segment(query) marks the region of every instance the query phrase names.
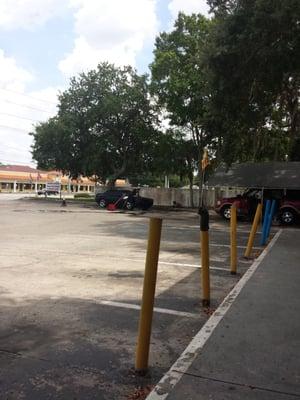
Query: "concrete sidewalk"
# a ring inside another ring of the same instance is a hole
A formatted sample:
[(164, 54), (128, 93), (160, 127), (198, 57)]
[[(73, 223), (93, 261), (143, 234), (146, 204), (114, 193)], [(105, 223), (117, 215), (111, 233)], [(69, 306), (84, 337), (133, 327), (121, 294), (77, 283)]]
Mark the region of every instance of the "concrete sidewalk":
[(220, 308), (198, 334), (180, 358), (148, 397), (149, 400), (228, 400), (286, 400), (300, 398), (300, 234), (300, 230), (282, 230), (273, 241), (271, 248), (265, 252), (253, 266), (252, 271), (241, 279), (240, 291), (234, 289)]

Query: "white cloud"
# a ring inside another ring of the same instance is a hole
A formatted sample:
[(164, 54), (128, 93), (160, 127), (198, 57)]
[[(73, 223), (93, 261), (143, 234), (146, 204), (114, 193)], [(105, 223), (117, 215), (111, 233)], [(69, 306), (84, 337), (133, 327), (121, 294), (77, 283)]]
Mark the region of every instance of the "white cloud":
[(173, 18), (174, 19), (176, 19), (179, 12), (181, 11), (187, 14), (198, 13), (200, 13), (206, 16), (208, 16), (209, 7), (206, 2), (206, 0), (173, 0), (169, 3), (168, 7), (170, 11)]
[(120, 65), (130, 64), (134, 65), (137, 54), (147, 42), (154, 40), (158, 27), (158, 22), (155, 10), (156, 0), (100, 0), (96, 1), (92, 0), (71, 0), (71, 6), (76, 7), (75, 18), (75, 31), (77, 35), (74, 44), (74, 50), (64, 58), (59, 64), (59, 69), (66, 75), (72, 75), (78, 72), (95, 67), (100, 61), (108, 61)]
[(96, 48), (89, 44), (89, 43), (84, 36), (81, 36), (75, 40), (75, 45), (73, 51), (64, 59), (59, 64), (59, 68), (65, 75), (70, 76), (74, 75), (80, 72), (95, 68), (100, 61), (108, 61), (117, 65), (125, 65), (127, 64), (134, 65), (135, 61), (136, 51), (132, 47), (124, 45), (121, 43), (110, 48), (105, 48), (105, 46), (101, 49)]
[(14, 58), (5, 56), (4, 52), (0, 48), (0, 161), (7, 163), (23, 163), (32, 164), (31, 158), (30, 147), (32, 143), (32, 137), (27, 134), (32, 131), (33, 125), (39, 121), (45, 120), (56, 113), (57, 94), (58, 90), (50, 87), (39, 91), (31, 92), (26, 90), (26, 85), (35, 79), (30, 72), (19, 66)]
[(23, 90), (27, 83), (33, 80), (33, 77), (31, 73), (23, 68), (18, 66), (15, 59), (11, 57), (6, 57), (3, 50), (0, 48), (0, 87), (4, 87), (16, 90)]
[(37, 27), (44, 25), (48, 20), (62, 14), (63, 10), (67, 9), (68, 2), (65, 0), (0, 0), (0, 27), (7, 30), (24, 29), (29, 30), (33, 30)]

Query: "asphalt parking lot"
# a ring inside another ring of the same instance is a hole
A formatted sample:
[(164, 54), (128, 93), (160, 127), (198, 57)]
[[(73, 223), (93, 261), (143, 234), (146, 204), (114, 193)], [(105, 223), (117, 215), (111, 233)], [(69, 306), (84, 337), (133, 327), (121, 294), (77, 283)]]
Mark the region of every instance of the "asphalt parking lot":
[[(150, 214), (110, 212), (73, 205), (62, 208), (60, 204), (36, 201), (3, 199), (0, 206), (1, 226), (0, 282), (0, 398), (5, 400), (24, 399), (33, 400), (56, 399), (143, 399), (144, 395), (161, 377), (181, 353), (209, 316), (252, 263), (241, 258), (244, 252), (250, 226), (246, 223), (239, 223), (238, 246), (239, 259), (238, 276), (232, 276), (229, 272), (229, 225), (214, 215), (210, 225), (211, 279), (212, 309), (202, 309), (201, 304), (200, 259), (199, 244), (199, 217), (193, 212), (168, 212), (160, 214), (164, 217), (150, 356), (150, 368), (148, 376), (140, 377), (134, 373), (134, 360), (147, 239), (148, 221)], [(258, 253), (260, 249), (257, 242), (254, 253)]]

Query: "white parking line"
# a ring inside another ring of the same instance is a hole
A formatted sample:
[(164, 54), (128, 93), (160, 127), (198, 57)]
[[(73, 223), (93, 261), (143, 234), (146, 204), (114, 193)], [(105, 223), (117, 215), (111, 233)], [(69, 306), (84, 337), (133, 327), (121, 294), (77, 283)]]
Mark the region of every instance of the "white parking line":
[(262, 261), (276, 242), (282, 231), (280, 229), (273, 238), (269, 245), (252, 265), (232, 290), (226, 297), (218, 308), (192, 340), (185, 350), (148, 396), (147, 396), (146, 400), (165, 400), (176, 385), (192, 364), (217, 326), (223, 318), (245, 285), (255, 272)]
[[(229, 248), (232, 246), (230, 245), (224, 244), (210, 243), (210, 246), (217, 247), (222, 247)], [(236, 247), (239, 249), (246, 249), (247, 246), (243, 246), (239, 245)], [(253, 247), (254, 250), (260, 250), (264, 247)]]
[[(94, 301), (98, 304), (115, 307), (135, 310), (139, 310), (142, 308), (138, 305), (127, 303), (113, 301), (99, 300)], [(166, 314), (173, 315), (190, 318), (198, 318), (199, 314), (192, 313), (175, 310), (156, 307), (154, 307), (154, 312)]]
[[(201, 264), (195, 264), (183, 263), (173, 262), (159, 261), (158, 264), (161, 265), (171, 265), (181, 267), (187, 267), (197, 269), (201, 269)], [(127, 258), (121, 258), (124, 260), (128, 261), (141, 262), (145, 262), (145, 259)], [(229, 271), (229, 266), (228, 268), (214, 267), (210, 267), (210, 269), (215, 270)], [(109, 257), (107, 258), (111, 258), (113, 257)]]
[[(229, 248), (232, 246), (229, 244), (223, 244), (210, 242), (209, 245), (211, 247), (216, 247)], [(246, 249), (247, 246), (239, 245), (236, 247), (239, 249)], [(263, 246), (259, 247), (260, 246), (253, 247), (254, 250), (262, 250), (263, 248)], [(163, 243), (164, 244), (173, 243), (172, 241), (168, 241), (164, 240)], [(194, 245), (196, 243), (194, 240), (193, 242), (189, 242), (192, 243)]]
[[(180, 266), (192, 268), (201, 269), (201, 264), (197, 265), (198, 264), (189, 264), (185, 263), (169, 262), (159, 261), (159, 264), (165, 265), (169, 265)], [(215, 267), (210, 267), (210, 269), (215, 270), (220, 270), (227, 271), (229, 270), (225, 268)]]
[[(182, 226), (165, 224), (164, 227), (165, 229), (180, 230), (196, 230), (200, 231), (200, 226), (198, 225)], [(218, 232), (230, 234), (230, 231), (229, 227), (219, 228), (211, 226), (209, 230), (211, 232)], [(237, 233), (242, 233), (249, 234), (251, 229), (251, 226), (249, 226), (249, 229), (241, 229), (237, 228)], [(121, 223), (123, 225), (130, 225), (130, 223), (126, 221)], [(135, 226), (145, 227), (145, 224), (136, 224)], [(263, 232), (259, 231), (258, 230), (257, 234), (261, 234)]]
[[(166, 228), (170, 228), (178, 230), (184, 230), (195, 229), (200, 231), (200, 227), (198, 225), (194, 225), (182, 227), (174, 225), (165, 225)], [(230, 229), (226, 227), (224, 228), (222, 228), (210, 227), (209, 231), (211, 232), (215, 232), (230, 233)], [(249, 228), (249, 230), (241, 229), (237, 229), (238, 234), (239, 233), (242, 233), (249, 234), (251, 229), (251, 225)], [(261, 234), (263, 232), (258, 231), (257, 234)]]
[[(197, 269), (201, 269), (201, 263), (197, 264), (183, 263), (175, 262), (159, 261), (159, 265), (163, 266), (166, 265), (174, 266), (179, 267), (184, 267)], [(127, 261), (142, 263), (144, 264), (145, 262), (145, 258), (138, 258), (122, 257), (122, 260)], [(228, 268), (224, 268), (220, 267), (210, 266), (210, 270), (230, 271), (229, 270), (229, 266)], [(106, 255), (102, 259), (115, 260), (119, 260), (119, 257)], [(65, 252), (59, 252), (58, 254), (56, 250), (55, 252), (56, 254), (63, 255), (68, 255), (71, 253)], [(12, 254), (10, 253), (4, 253), (2, 252), (0, 256), (5, 256), (3, 257), (9, 256)], [(82, 253), (78, 253), (77, 256), (87, 256), (91, 254)], [(249, 261), (240, 259), (239, 262), (245, 263), (249, 263)], [(41, 250), (45, 253), (52, 253), (55, 251), (51, 251), (45, 250)], [(76, 253), (72, 253), (73, 256)], [(27, 264), (31, 266), (31, 263)], [(27, 265), (24, 264), (23, 267)], [(3, 269), (5, 268), (0, 268)]]

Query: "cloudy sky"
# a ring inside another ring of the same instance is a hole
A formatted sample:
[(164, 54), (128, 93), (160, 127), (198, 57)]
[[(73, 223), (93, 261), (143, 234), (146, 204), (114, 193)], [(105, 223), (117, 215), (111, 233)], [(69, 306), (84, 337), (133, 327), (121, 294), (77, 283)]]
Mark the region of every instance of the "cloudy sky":
[(67, 87), (69, 78), (79, 72), (93, 68), (101, 61), (108, 61), (119, 65), (130, 64), (136, 67), (140, 73), (146, 72), (151, 61), (155, 36), (161, 31), (170, 29), (179, 11), (187, 13), (198, 12), (207, 15), (208, 11), (206, 0), (0, 0), (0, 162), (8, 164), (22, 164), (33, 165), (30, 152), (31, 138), (28, 134), (36, 122), (45, 120), (56, 113), (56, 94)]

